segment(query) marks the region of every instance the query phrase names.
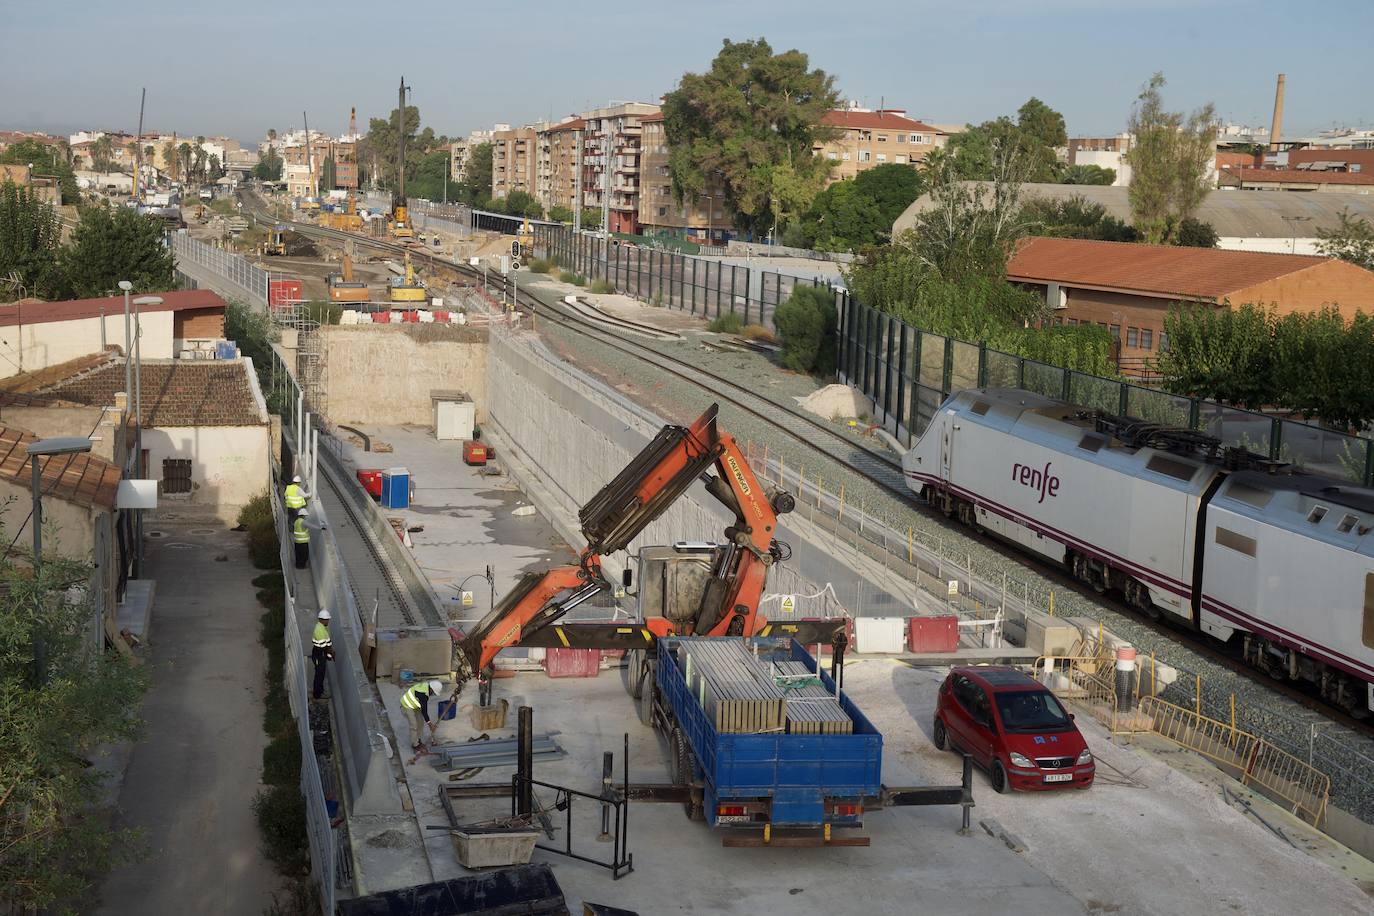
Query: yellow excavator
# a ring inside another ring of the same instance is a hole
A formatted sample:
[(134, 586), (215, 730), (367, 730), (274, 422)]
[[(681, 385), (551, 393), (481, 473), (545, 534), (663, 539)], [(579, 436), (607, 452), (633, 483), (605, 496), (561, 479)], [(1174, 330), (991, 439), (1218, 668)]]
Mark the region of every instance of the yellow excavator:
[(533, 228), (528, 217), (525, 218), (516, 236), (516, 240), (512, 245), (512, 255), (522, 260), (522, 263), (527, 264), (533, 259), (535, 238)]
[(333, 229), (352, 232), (361, 232), (363, 225), (362, 216), (358, 213), (356, 200), (354, 193), (350, 190), (341, 211), (323, 213), (320, 218), (321, 225)]
[[(370, 291), (366, 283), (355, 280), (353, 269), (351, 253), (346, 251), (342, 259), (341, 274), (329, 274), (329, 293), (331, 302), (342, 303), (365, 303), (370, 301)], [(351, 246), (352, 242), (346, 243)]]
[(404, 276), (393, 278), (389, 290), (391, 303), (407, 306), (411, 308), (418, 308), (427, 304), (429, 299), (427, 290), (417, 277), (409, 253), (407, 253), (404, 262)]
[(274, 225), (269, 232), (268, 240), (263, 243), (262, 253), (266, 255), (285, 256), (286, 248), (284, 236), (287, 228), (282, 225)]

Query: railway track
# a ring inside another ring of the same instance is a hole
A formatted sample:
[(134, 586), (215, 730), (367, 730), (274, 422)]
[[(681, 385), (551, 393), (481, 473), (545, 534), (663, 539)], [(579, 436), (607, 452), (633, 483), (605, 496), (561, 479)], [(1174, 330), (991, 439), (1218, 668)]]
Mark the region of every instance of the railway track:
[[(535, 316), (629, 356), (648, 362), (663, 372), (729, 401), (731, 406), (780, 431), (802, 445), (817, 450), (839, 467), (864, 478), (944, 527), (968, 534), (968, 530), (917, 499), (906, 483), (899, 460), (867, 446), (784, 403), (762, 396), (723, 376), (698, 367), (660, 350), (588, 324), (588, 317), (541, 300), (527, 291), (519, 290), (516, 305)], [(1143, 625), (1163, 638), (1339, 724), (1368, 737), (1374, 737), (1374, 726), (1291, 684), (1268, 677), (1204, 638), (1153, 619), (1127, 606), (1124, 601), (1107, 600), (1064, 571), (1048, 563), (1037, 563), (1034, 568), (1057, 586)], [(293, 222), (293, 228), (302, 234), (353, 242), (385, 251), (414, 251), (406, 245)], [(466, 280), (481, 279), (483, 274), (470, 266), (428, 255), (427, 261)], [(624, 322), (627, 331), (635, 332), (634, 322)]]

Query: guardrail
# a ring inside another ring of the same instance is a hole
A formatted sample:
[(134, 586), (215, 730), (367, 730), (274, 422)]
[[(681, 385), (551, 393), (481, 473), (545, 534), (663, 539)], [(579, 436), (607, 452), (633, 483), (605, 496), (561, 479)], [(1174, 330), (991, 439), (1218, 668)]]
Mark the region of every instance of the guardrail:
[(1053, 691), (1057, 697), (1092, 716), (1114, 736), (1135, 734), (1151, 730), (1150, 719), (1134, 709), (1121, 710), (1112, 668), (1096, 655), (1081, 656), (1043, 656), (1037, 659), (1033, 668), (1038, 679)]
[(269, 273), (253, 265), (239, 255), (211, 246), (192, 238), (183, 230), (170, 234), (170, 244), (177, 263), (189, 262), (204, 268), (238, 289), (220, 291), (231, 295), (241, 293), (263, 307), (267, 306), (269, 291)]

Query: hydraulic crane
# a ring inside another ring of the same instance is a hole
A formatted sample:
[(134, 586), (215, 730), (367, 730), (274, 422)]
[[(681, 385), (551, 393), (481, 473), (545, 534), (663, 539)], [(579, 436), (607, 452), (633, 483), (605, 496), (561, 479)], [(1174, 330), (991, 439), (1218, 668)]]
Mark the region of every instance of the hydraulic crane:
[[(840, 625), (822, 622), (771, 627), (758, 612), (769, 567), (790, 557), (790, 547), (776, 538), (778, 517), (794, 509), (793, 495), (781, 489), (763, 490), (734, 438), (721, 432), (717, 424), (717, 405), (713, 404), (689, 427), (666, 425), (638, 455), (579, 511), (580, 526), (587, 543), (576, 564), (528, 574), (468, 633), (454, 638), (453, 667), (460, 684), (477, 677), (485, 701), (490, 681), (488, 671), (499, 651), (514, 645), (650, 649), (657, 638), (673, 635), (726, 636), (791, 635), (803, 642), (829, 642)], [(623, 550), (697, 481), (734, 516), (720, 545), (684, 545), (684, 550), (706, 558), (705, 573), (681, 588), (660, 586), (654, 614), (642, 605), (639, 625), (580, 623), (556, 624), (570, 611), (611, 587), (602, 572), (602, 556)], [(688, 593), (692, 600), (686, 603), (668, 592)]]
[(406, 87), (402, 76), (398, 94), (398, 120), (397, 127), (398, 139), (397, 184), (393, 193), (392, 208), (392, 235), (396, 238), (410, 239), (414, 237), (414, 231), (409, 219), (405, 183), (406, 107)]

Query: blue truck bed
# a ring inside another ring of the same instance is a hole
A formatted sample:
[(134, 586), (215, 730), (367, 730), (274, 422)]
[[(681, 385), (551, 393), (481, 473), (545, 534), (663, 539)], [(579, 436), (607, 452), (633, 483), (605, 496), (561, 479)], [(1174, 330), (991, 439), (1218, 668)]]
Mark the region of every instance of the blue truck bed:
[[(708, 822), (758, 826), (760, 821), (718, 817), (719, 807), (737, 801), (769, 801), (767, 822), (774, 827), (860, 826), (862, 811), (846, 808), (835, 811), (835, 803), (859, 806), (864, 798), (880, 795), (882, 736), (845, 694), (841, 696), (841, 706), (853, 722), (853, 734), (719, 734), (689, 689), (675, 649), (677, 639), (661, 639), (658, 653), (657, 686), (696, 756), (697, 777), (705, 782), (704, 811)], [(833, 695), (836, 685), (804, 648), (786, 639), (770, 643), (782, 657), (802, 662), (818, 675)]]

